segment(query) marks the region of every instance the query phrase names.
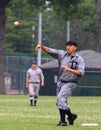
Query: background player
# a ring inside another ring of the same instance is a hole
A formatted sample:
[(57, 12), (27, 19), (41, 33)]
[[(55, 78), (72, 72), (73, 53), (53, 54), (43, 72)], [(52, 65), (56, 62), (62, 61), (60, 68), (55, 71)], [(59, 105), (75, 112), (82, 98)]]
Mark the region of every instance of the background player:
[(29, 93), (30, 101), (30, 105), (33, 106), (33, 99), (34, 101), (34, 106), (36, 106), (37, 101), (39, 94), (40, 85), (43, 86), (44, 86), (44, 77), (41, 69), (37, 67), (37, 63), (35, 61), (34, 63), (33, 61), (32, 66), (29, 70), (28, 68), (26, 79), (26, 88), (29, 88)]
[(67, 120), (68, 120), (70, 125), (73, 125), (74, 123), (74, 121), (77, 117), (77, 115), (72, 113), (68, 104), (68, 98), (71, 94), (72, 92), (75, 88), (77, 83), (78, 77), (80, 77), (84, 75), (84, 69), (85, 67), (84, 62), (81, 56), (76, 53), (77, 47), (77, 43), (74, 41), (70, 41), (66, 42), (66, 51), (62, 50), (53, 49), (45, 46), (39, 45), (36, 46), (36, 51), (39, 48), (46, 52), (52, 56), (58, 59), (59, 67), (59, 76), (57, 86), (57, 105), (59, 110), (60, 116), (60, 120), (58, 124), (56, 125), (61, 126), (67, 126), (67, 122), (65, 120), (65, 116), (68, 115)]

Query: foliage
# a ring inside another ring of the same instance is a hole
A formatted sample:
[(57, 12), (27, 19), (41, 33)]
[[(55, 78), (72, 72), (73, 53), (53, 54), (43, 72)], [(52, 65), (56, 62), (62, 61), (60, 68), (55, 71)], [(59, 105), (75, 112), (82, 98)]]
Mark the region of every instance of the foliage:
[(81, 3), (83, 3), (83, 0), (71, 0), (73, 1), (69, 0), (50, 0), (51, 3), (54, 11), (60, 16), (62, 16), (66, 21), (71, 19), (73, 16), (74, 18), (74, 16), (78, 11), (78, 5)]
[[(6, 52), (8, 50), (12, 52), (18, 52), (31, 53), (33, 52), (32, 45), (34, 42), (34, 48), (37, 43), (38, 23), (38, 11), (43, 11), (43, 36), (42, 43), (51, 47), (62, 48), (63, 48), (61, 43), (64, 43), (66, 38), (66, 23), (63, 18), (63, 17), (68, 14), (68, 16), (71, 16), (72, 13), (74, 16), (74, 13), (70, 10), (74, 10), (74, 7), (77, 8), (77, 4), (82, 1), (76, 1), (76, 3), (73, 1), (64, 1), (64, 2), (60, 0), (61, 1), (48, 1), (48, 5), (44, 0), (39, 1), (39, 0), (28, 0), (21, 1), (17, 0), (13, 1), (11, 0), (10, 4), (9, 5), (10, 8), (7, 8), (7, 12), (8, 18), (7, 22), (6, 41), (5, 47)], [(18, 29), (14, 28), (13, 22), (16, 20), (20, 22), (20, 25)], [(35, 37), (33, 42), (31, 36), (31, 34), (34, 33)], [(35, 29), (33, 33), (31, 29), (31, 28), (34, 24), (35, 28)], [(58, 14), (59, 14), (60, 12), (61, 16), (60, 15), (55, 15), (55, 11)], [(8, 47), (14, 48), (12, 49), (6, 49)], [(48, 9), (52, 9), (54, 10), (49, 10), (48, 12)], [(65, 20), (67, 19), (67, 15), (65, 19)], [(28, 26), (25, 25), (27, 24)], [(54, 43), (56, 44), (51, 44)], [(26, 36), (26, 40), (25, 38)], [(73, 9), (72, 8), (73, 6)], [(52, 21), (54, 22), (51, 22)], [(11, 34), (12, 33), (14, 34)], [(7, 45), (8, 44), (10, 45)]]
[(63, 43), (64, 44), (66, 40), (65, 41), (66, 37), (66, 23), (63, 18), (57, 17), (57, 15), (53, 12), (45, 12), (43, 15), (43, 42), (42, 40), (43, 45), (49, 46), (50, 47), (57, 48), (59, 49), (64, 47)]
[[(95, 1), (96, 0), (84, 0), (84, 3), (81, 3), (78, 7), (78, 11), (76, 17), (76, 19), (73, 19), (71, 27), (72, 28), (71, 32), (72, 34), (72, 38), (76, 39), (80, 43), (79, 45), (80, 49), (92, 49), (96, 51), (101, 51), (100, 48), (101, 45), (100, 44), (101, 39), (100, 36), (101, 29), (100, 28), (101, 24), (98, 21), (97, 17), (98, 15), (99, 20), (101, 15), (97, 12), (97, 10), (101, 11), (101, 5), (100, 3), (98, 8), (97, 5)], [(100, 0), (96, 1), (98, 2)]]
[(83, 24), (85, 30), (83, 31), (87, 31), (91, 32), (96, 33), (97, 29), (97, 26), (95, 22), (96, 18), (96, 9), (95, 0), (88, 0), (90, 1), (85, 0), (85, 2), (80, 4), (78, 9), (79, 9), (77, 16), (77, 17), (80, 21), (82, 25)]
[(46, 2), (45, 1), (47, 0), (27, 0), (27, 2), (33, 11), (34, 10), (36, 9), (39, 13), (39, 11), (42, 11), (46, 9)]
[[(19, 1), (14, 1), (9, 4), (10, 8), (8, 7), (6, 10), (8, 16), (6, 28), (6, 42), (5, 46), (5, 50), (9, 50), (7, 49), (6, 48), (8, 46), (10, 46), (12, 48), (11, 52), (17, 52), (32, 53), (33, 50), (32, 45), (33, 44), (32, 37), (32, 26), (36, 23), (35, 21), (37, 21), (37, 18), (35, 18), (35, 14), (31, 13), (30, 15), (29, 8), (28, 10), (26, 4), (21, 1), (19, 6)], [(14, 25), (15, 20), (16, 21), (18, 21), (20, 25), (19, 26), (17, 29)], [(22, 5), (22, 9), (21, 7)], [(33, 19), (34, 17), (34, 20)], [(10, 45), (7, 45), (8, 44)]]
[(46, 9), (50, 9), (49, 8), (55, 12), (57, 14), (59, 15), (57, 16), (62, 16), (66, 21), (71, 19), (72, 16), (74, 16), (78, 9), (78, 3), (79, 5), (82, 1), (83, 3), (83, 0), (71, 0), (73, 1), (69, 0), (33, 0), (35, 1), (31, 0), (28, 0), (29, 6), (30, 4), (32, 8), (36, 8), (41, 11)]
[[(8, 50), (12, 52), (16, 51), (15, 46), (17, 46), (17, 42), (19, 42), (20, 46), (19, 51), (26, 53), (33, 53), (33, 48), (36, 46), (38, 37), (38, 15), (39, 11), (42, 11), (43, 17), (42, 16), (43, 21), (42, 32), (42, 44), (45, 45), (56, 48), (64, 48), (64, 45), (63, 45), (66, 40), (66, 27), (67, 29), (66, 21), (71, 18), (71, 29), (70, 27), (71, 34), (71, 38), (80, 42), (79, 48), (82, 49), (89, 49), (94, 48), (94, 35), (98, 34), (100, 30), (98, 29), (100, 25), (96, 24), (96, 9), (95, 0), (88, 0), (90, 1), (84, 0), (80, 0), (76, 1), (72, 0), (73, 1), (67, 0), (48, 0), (47, 3), (43, 0), (26, 0), (22, 1), (16, 0), (15, 1), (11, 0), (10, 5), (9, 3), (9, 8), (7, 8), (7, 12), (8, 18), (7, 22), (6, 41), (5, 48), (6, 52)], [(17, 34), (17, 30), (14, 27), (13, 23), (16, 19), (20, 22), (20, 26), (18, 30), (20, 34)], [(36, 30), (32, 31), (31, 27), (34, 25)], [(34, 34), (35, 36), (33, 41), (31, 35)], [(11, 47), (11, 49), (10, 49), (6, 47)], [(86, 45), (84, 44), (87, 43)]]
[(1, 7), (5, 7), (10, 1), (11, 0), (0, 0), (0, 5)]
[[(38, 17), (37, 13), (33, 14), (31, 11), (29, 15), (25, 15), (28, 13), (26, 10), (24, 14), (23, 12), (21, 17), (20, 18), (21, 12), (18, 12), (16, 18), (13, 11), (12, 13), (12, 10), (8, 9), (7, 8), (8, 16), (6, 28), (6, 39), (5, 50), (7, 53), (7, 50), (11, 52), (17, 52), (16, 50), (17, 44), (18, 43), (20, 44), (20, 48), (18, 47), (18, 52), (22, 52), (27, 53), (33, 53), (33, 49), (35, 47), (37, 43), (38, 33)], [(42, 41), (43, 45), (49, 45), (51, 47), (57, 47), (62, 48), (58, 46), (60, 45), (61, 46), (61, 42), (64, 43), (64, 39), (66, 39), (66, 35), (63, 34), (66, 34), (64, 27), (65, 26), (65, 22), (61, 17), (57, 18), (57, 15), (52, 11), (46, 11), (44, 12), (43, 13), (43, 18), (42, 16), (43, 21), (42, 34)], [(13, 24), (15, 20), (19, 21), (20, 25), (19, 28), (16, 29)], [(33, 41), (31, 35), (34, 34), (35, 36)], [(32, 28), (33, 24), (35, 28), (33, 32), (32, 29)], [(6, 47), (9, 47), (13, 49), (9, 49)], [(33, 46), (34, 47), (32, 49), (32, 44)], [(28, 49), (30, 51), (27, 51)], [(56, 44), (51, 44), (54, 43)], [(27, 44), (27, 48), (26, 46)], [(25, 50), (26, 48), (27, 50)], [(54, 22), (51, 22), (52, 21)], [(7, 45), (8, 44), (10, 45)], [(21, 51), (20, 49), (21, 48)]]

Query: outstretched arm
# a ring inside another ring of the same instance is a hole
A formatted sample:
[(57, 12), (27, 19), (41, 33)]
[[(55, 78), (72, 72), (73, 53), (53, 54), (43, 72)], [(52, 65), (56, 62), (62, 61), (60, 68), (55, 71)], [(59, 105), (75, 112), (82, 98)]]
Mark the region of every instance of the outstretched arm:
[(44, 46), (40, 45), (37, 45), (36, 48), (36, 50), (41, 49), (45, 52), (49, 52), (49, 47)]
[(51, 56), (57, 59), (58, 57), (58, 50), (56, 49), (50, 48), (46, 46), (40, 45), (38, 44), (36, 47), (36, 51), (39, 49), (43, 50), (45, 52)]

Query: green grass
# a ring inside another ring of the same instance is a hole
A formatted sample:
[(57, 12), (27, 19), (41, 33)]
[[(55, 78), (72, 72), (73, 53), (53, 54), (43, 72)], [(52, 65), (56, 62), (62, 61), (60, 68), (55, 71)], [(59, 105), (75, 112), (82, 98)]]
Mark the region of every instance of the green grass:
[[(77, 113), (78, 114), (78, 118), (75, 122), (75, 125), (71, 126), (62, 127), (56, 126), (59, 120), (59, 115), (58, 110), (55, 104), (56, 104), (56, 97), (52, 96), (40, 96), (38, 100), (38, 104), (35, 108), (34, 106), (32, 107), (29, 106), (29, 99), (28, 95), (9, 95), (1, 95), (0, 98), (0, 130), (101, 130), (101, 97), (70, 97), (69, 99), (69, 103), (72, 111)], [(98, 126), (81, 126), (82, 123), (98, 123)]]

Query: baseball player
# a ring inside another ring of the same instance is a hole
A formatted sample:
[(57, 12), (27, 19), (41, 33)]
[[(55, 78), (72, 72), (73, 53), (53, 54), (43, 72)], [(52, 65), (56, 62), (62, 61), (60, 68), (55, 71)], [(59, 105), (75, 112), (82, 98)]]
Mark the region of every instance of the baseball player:
[(68, 104), (68, 98), (71, 94), (72, 92), (75, 88), (77, 83), (78, 77), (80, 77), (84, 75), (84, 67), (85, 69), (84, 61), (82, 57), (76, 53), (77, 47), (77, 43), (75, 41), (69, 40), (71, 41), (66, 42), (66, 51), (62, 50), (59, 50), (51, 48), (45, 46), (39, 45), (36, 46), (36, 50), (40, 49), (39, 48), (46, 52), (52, 56), (58, 59), (59, 67), (59, 75), (57, 85), (57, 105), (59, 110), (60, 116), (60, 120), (57, 126), (67, 126), (67, 123), (65, 119), (65, 118), (67, 114), (67, 119), (69, 123), (69, 125), (73, 125), (74, 124), (74, 120), (77, 118), (77, 114), (74, 114), (72, 113)]
[[(26, 88), (30, 89), (29, 90), (30, 105), (33, 106), (33, 105), (36, 106), (37, 102), (37, 101), (39, 94), (40, 85), (43, 86), (44, 86), (44, 76), (41, 69), (37, 67), (37, 63), (34, 61), (33, 63), (32, 61), (32, 66), (29, 70), (28, 68), (26, 79)], [(34, 100), (34, 105), (33, 103)]]

